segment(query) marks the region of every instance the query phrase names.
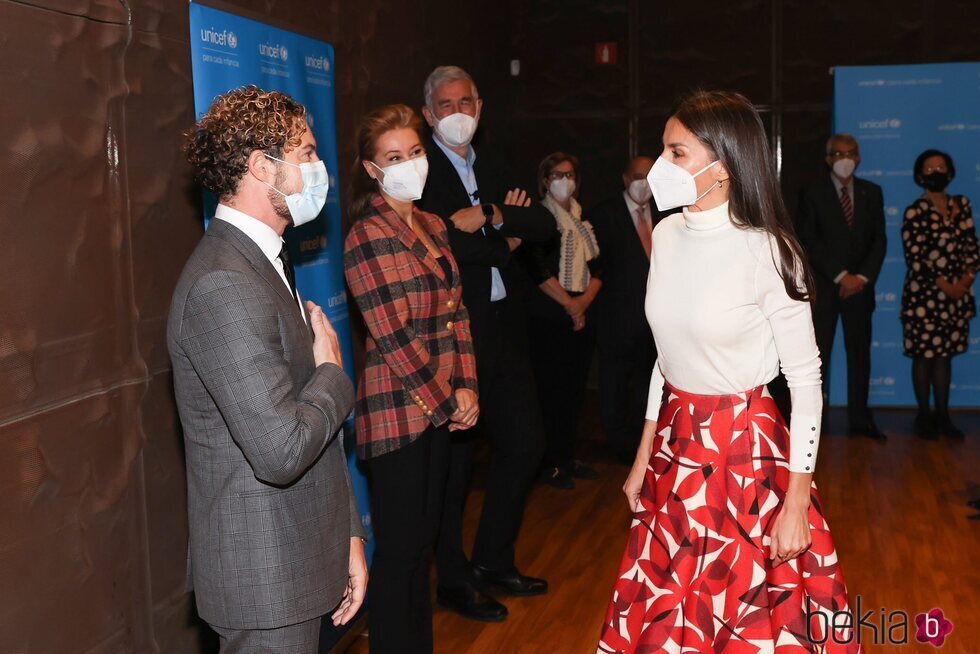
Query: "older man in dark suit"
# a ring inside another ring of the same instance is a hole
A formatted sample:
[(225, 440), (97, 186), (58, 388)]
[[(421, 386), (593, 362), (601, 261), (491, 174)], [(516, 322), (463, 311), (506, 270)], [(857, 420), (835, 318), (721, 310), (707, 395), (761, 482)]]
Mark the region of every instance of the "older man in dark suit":
[(354, 405), (353, 386), (342, 369), (338, 339), (319, 306), (301, 302), (282, 235), (287, 226), (316, 218), (326, 196), (326, 174), (302, 106), (284, 94), (247, 87), (220, 96), (188, 136), (188, 156), (201, 183), (221, 201), (206, 233), (184, 268), (173, 296), (167, 334), (173, 368), (176, 398), (184, 433), (189, 505), (189, 570), (199, 613), (219, 634), (222, 652), (317, 652), (321, 616), (332, 610), (334, 624), (349, 622), (363, 602), (367, 573), (361, 539), (364, 535), (338, 430)]
[(885, 436), (875, 424), (868, 406), (871, 361), (872, 315), (875, 308), (875, 283), (885, 258), (886, 240), (882, 190), (877, 184), (853, 176), (861, 160), (858, 142), (849, 134), (836, 134), (827, 141), (825, 161), (830, 170), (827, 176), (804, 188), (801, 194), (797, 222), (798, 234), (812, 266), (816, 280), (815, 331), (821, 355), (824, 389), (828, 388), (828, 371), (838, 319), (842, 319), (848, 371), (848, 414), (851, 433), (867, 436), (876, 440), (885, 440)]
[(473, 620), (499, 621), (507, 618), (507, 608), (482, 591), (491, 589), (511, 595), (539, 595), (547, 592), (547, 581), (520, 574), (515, 563), (515, 543), (521, 524), (526, 498), (544, 450), (543, 433), (529, 361), (525, 321), (521, 298), (523, 278), (510, 253), (525, 240), (548, 240), (557, 230), (552, 215), (509, 184), (509, 171), (482, 148), (478, 154), (471, 144), (482, 107), (475, 83), (465, 71), (452, 65), (436, 68), (426, 81), (423, 114), (434, 134), (426, 143), (430, 171), (419, 207), (444, 219), (453, 253), (460, 267), (464, 302), (469, 311), (481, 391), (481, 422), (494, 445), (483, 508), (470, 563), (465, 556), (462, 540), (462, 523), (473, 444), (472, 438), (456, 437), (452, 446), (452, 460), (437, 550), (439, 577), (438, 602)]
[(622, 177), (625, 190), (588, 211), (587, 218), (593, 225), (603, 258), (603, 288), (597, 299), (594, 311), (597, 325), (602, 423), (610, 449), (624, 463), (633, 463), (639, 443), (645, 415), (649, 383), (656, 355), (655, 345), (644, 311), (646, 281), (649, 270), (652, 233), (658, 214), (646, 177), (655, 162), (650, 157), (640, 156), (631, 160)]

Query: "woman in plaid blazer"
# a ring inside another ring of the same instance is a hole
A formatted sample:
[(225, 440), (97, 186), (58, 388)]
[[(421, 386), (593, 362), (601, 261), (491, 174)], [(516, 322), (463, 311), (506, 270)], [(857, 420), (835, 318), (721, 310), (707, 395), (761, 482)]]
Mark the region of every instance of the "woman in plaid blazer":
[(479, 414), (475, 360), (466, 309), (462, 303), (459, 270), (449, 248), (446, 229), (440, 218), (413, 206), (424, 186), (427, 166), (417, 115), (406, 105), (390, 105), (374, 111), (363, 120), (358, 133), (359, 158), (355, 168), (351, 214), (357, 218), (345, 241), (345, 277), (367, 327), (366, 362), (357, 390), (356, 421), (358, 456), (365, 460), (370, 475), (372, 518), (376, 545), (370, 581), (371, 609), (370, 652), (431, 652), (433, 647), (429, 585), (429, 560), (438, 528), (449, 461), (449, 433), (474, 426)]

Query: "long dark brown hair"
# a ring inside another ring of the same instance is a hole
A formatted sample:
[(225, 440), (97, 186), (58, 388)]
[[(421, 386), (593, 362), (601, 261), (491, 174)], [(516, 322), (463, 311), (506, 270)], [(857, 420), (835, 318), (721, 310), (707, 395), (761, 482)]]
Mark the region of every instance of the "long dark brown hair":
[(376, 154), (378, 140), (384, 133), (396, 129), (407, 128), (414, 129), (421, 139), (421, 122), (418, 116), (409, 106), (402, 104), (393, 104), (380, 107), (367, 114), (360, 122), (356, 136), (358, 152), (353, 166), (349, 210), (349, 214), (352, 219), (357, 219), (367, 214), (370, 208), (371, 197), (378, 192), (378, 183), (367, 174), (362, 162), (373, 160)]
[(681, 100), (673, 114), (729, 171), (730, 192), (729, 198), (732, 220), (738, 227), (761, 229), (773, 236), (778, 250), (780, 272), (787, 294), (796, 301), (813, 300), (813, 285), (811, 273), (783, 199), (776, 176), (774, 164), (759, 114), (744, 95), (732, 92), (695, 90)]

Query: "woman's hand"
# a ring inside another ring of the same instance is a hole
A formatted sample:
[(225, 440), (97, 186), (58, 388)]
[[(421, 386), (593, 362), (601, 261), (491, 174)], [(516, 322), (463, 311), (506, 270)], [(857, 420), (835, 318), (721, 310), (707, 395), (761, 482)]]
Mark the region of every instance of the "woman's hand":
[(469, 389), (457, 389), (454, 395), (457, 405), (457, 409), (450, 417), (451, 423), (449, 427), (450, 431), (463, 430), (469, 429), (476, 425), (479, 415), (479, 409), (478, 398), (475, 392)]
[(770, 557), (774, 567), (797, 557), (809, 548), (812, 541), (808, 516), (809, 506), (783, 503), (774, 522), (771, 534)]
[(955, 300), (959, 300), (964, 296), (968, 289), (965, 289), (958, 284), (950, 282), (946, 277), (939, 277), (937, 280), (937, 285), (940, 290), (948, 296)]
[(635, 512), (637, 509), (642, 488), (646, 476), (648, 464), (648, 460), (642, 460), (639, 451), (637, 457), (629, 473), (622, 489), (627, 499), (631, 511)]

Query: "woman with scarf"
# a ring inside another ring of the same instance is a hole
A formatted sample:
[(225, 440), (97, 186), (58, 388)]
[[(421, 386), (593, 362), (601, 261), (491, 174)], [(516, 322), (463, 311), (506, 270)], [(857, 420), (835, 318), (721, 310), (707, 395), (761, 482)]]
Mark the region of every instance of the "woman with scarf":
[(596, 479), (597, 472), (573, 458), (573, 444), (593, 349), (594, 332), (587, 318), (588, 310), (600, 289), (599, 249), (592, 226), (581, 218), (582, 210), (578, 202), (579, 162), (576, 157), (557, 151), (546, 157), (539, 165), (537, 179), (542, 202), (555, 218), (558, 230), (553, 240), (542, 243), (527, 243), (516, 251), (539, 290), (530, 293), (527, 313), (532, 364), (538, 389), (546, 438), (545, 469), (544, 482), (564, 490), (574, 488), (574, 478)]

